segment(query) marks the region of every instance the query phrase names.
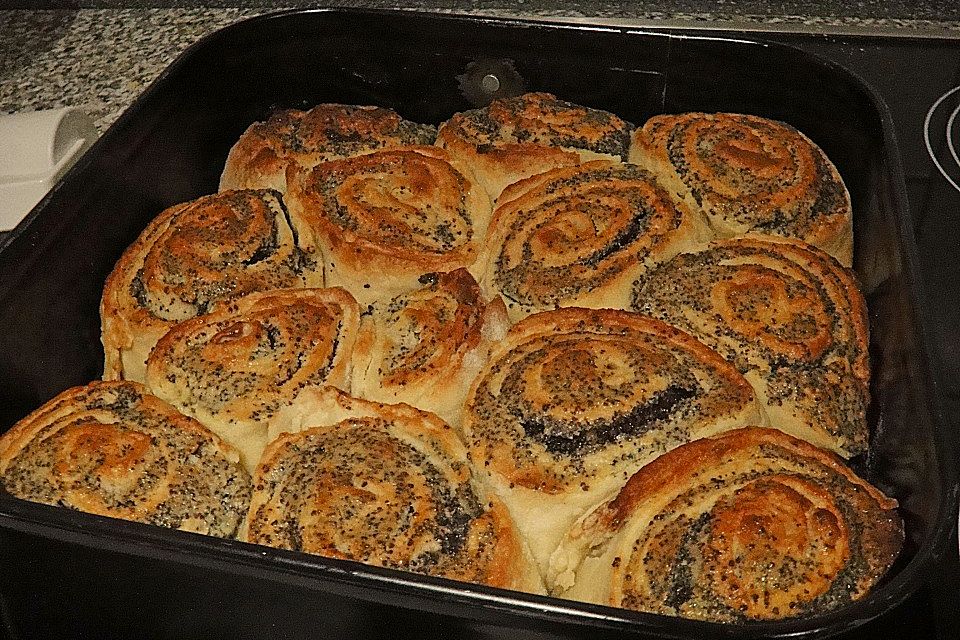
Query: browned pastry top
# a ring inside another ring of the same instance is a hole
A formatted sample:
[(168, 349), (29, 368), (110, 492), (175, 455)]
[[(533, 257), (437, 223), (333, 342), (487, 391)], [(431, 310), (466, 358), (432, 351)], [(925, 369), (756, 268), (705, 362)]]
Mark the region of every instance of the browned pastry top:
[(470, 165), (480, 182), (495, 199), (504, 188), (517, 180), (554, 168), (574, 165), (583, 160), (601, 157), (626, 161), (630, 146), (630, 137), (633, 126), (611, 113), (566, 102), (546, 93), (528, 93), (516, 97), (499, 99), (484, 108), (457, 113), (439, 127), (436, 144), (454, 153)]
[(327, 289), (285, 289), (254, 293), (219, 305), (212, 313), (178, 324), (160, 340), (148, 359), (148, 384), (162, 396), (198, 416), (214, 416), (218, 422), (265, 421), (280, 407), (290, 402), (306, 385), (327, 383), (349, 388), (349, 361), (359, 322), (359, 310), (354, 299), (344, 289)]
[(96, 382), (68, 389), (16, 424), (0, 441), (0, 475), (4, 489), (12, 495), (32, 501), (65, 506), (91, 513), (227, 537), (235, 536), (250, 499), (250, 479), (238, 463), (239, 454), (196, 421), (177, 412), (173, 407), (146, 392), (138, 382)]
[(389, 405), (359, 400), (330, 387), (306, 390), (296, 405), (284, 411), (277, 422), (281, 429), (294, 428), (293, 432), (282, 433), (267, 447), (254, 479), (254, 495), (247, 523), (247, 540), (261, 544), (497, 586), (520, 588), (528, 584), (529, 575), (520, 541), (502, 504), (494, 497), (483, 497), (474, 490), (465, 450), (452, 429), (435, 416), (403, 404)]
[(760, 417), (750, 385), (720, 356), (680, 330), (639, 314), (620, 311), (571, 308), (533, 314), (513, 327), (476, 380), (465, 407), (464, 428), (474, 464), (505, 479), (510, 485), (552, 494), (589, 489), (591, 485), (619, 478), (621, 483), (648, 460), (702, 432), (738, 426)]
[(129, 287), (129, 293), (142, 309), (159, 318), (178, 321), (206, 312), (216, 301), (254, 291), (276, 288), (300, 282), (307, 258), (294, 243), (277, 194), (269, 191), (232, 191), (210, 196), (167, 210), (154, 219), (132, 248), (145, 250), (141, 263)]
[(455, 137), (473, 144), (479, 153), (494, 154), (511, 151), (511, 145), (536, 145), (582, 149), (626, 159), (630, 143), (631, 125), (611, 113), (578, 105), (561, 100), (548, 93), (528, 93), (515, 97), (495, 100), (487, 107), (458, 113), (441, 126), (438, 137), (441, 141)]
[(651, 162), (670, 167), (689, 191), (691, 198), (703, 209), (722, 236), (753, 232), (799, 238), (824, 249), (849, 266), (852, 254), (851, 207), (849, 195), (835, 167), (817, 146), (796, 129), (784, 123), (751, 115), (724, 113), (687, 113), (652, 117), (635, 136), (635, 148), (630, 160), (650, 167)]
[(898, 555), (903, 539), (903, 524), (895, 509), (898, 504), (855, 475), (835, 456), (776, 430), (751, 427), (686, 444), (656, 459), (634, 475), (617, 496), (575, 525), (565, 544), (578, 539), (592, 546), (607, 571), (593, 574), (595, 584), (602, 585), (597, 576), (606, 575), (609, 604), (633, 609), (710, 620), (776, 619), (827, 612), (863, 596), (884, 574)]
[(404, 147), (321, 164), (311, 170), (292, 170), (289, 179), (289, 199), (317, 233), (324, 247), (327, 260), (332, 263), (331, 272), (348, 267), (355, 272), (386, 270), (386, 276), (407, 269), (422, 273), (451, 270), (472, 263), (490, 214), (489, 201), (445, 151), (435, 147)]
[(641, 277), (634, 291), (633, 307), (693, 334), (737, 366), (741, 373), (755, 372), (760, 396), (779, 412), (786, 402), (797, 406), (798, 420), (825, 433), (821, 445), (849, 455), (866, 451), (868, 430), (866, 419), (869, 375), (867, 307), (852, 273), (827, 254), (801, 241), (767, 236), (752, 236), (715, 242), (703, 250), (681, 254)]
[(105, 354), (104, 378), (109, 379), (131, 379), (143, 381), (146, 357), (156, 342), (173, 324), (208, 312), (216, 302), (253, 292), (286, 287), (323, 286), (323, 267), (314, 250), (310, 231), (285, 209), (278, 192), (267, 190), (236, 190), (207, 196), (169, 208), (158, 215), (126, 250), (105, 283), (101, 305), (102, 336)]
[(282, 188), (287, 164), (292, 161), (308, 168), (326, 161), (353, 156), (387, 147), (415, 144), (432, 144), (436, 134), (435, 127), (415, 123), (405, 120), (392, 110), (378, 107), (334, 104), (321, 104), (307, 111), (288, 109), (275, 112), (266, 121), (255, 123), (248, 128), (230, 152), (220, 188)]
[(490, 228), (483, 283), (492, 293), (502, 294), (513, 317), (560, 306), (577, 306), (623, 308), (629, 304), (629, 291), (634, 280), (651, 265), (697, 243), (701, 238), (701, 223), (682, 202), (671, 196), (647, 170), (631, 165), (599, 160), (572, 167), (559, 168), (521, 180), (505, 189), (498, 202)]
[(484, 306), (478, 285), (466, 269), (461, 268), (452, 272), (425, 276), (426, 287), (394, 300), (382, 310), (382, 320), (394, 338), (379, 367), (380, 386), (404, 386), (412, 383), (425, 374), (444, 369), (455, 359), (460, 359), (480, 342)]

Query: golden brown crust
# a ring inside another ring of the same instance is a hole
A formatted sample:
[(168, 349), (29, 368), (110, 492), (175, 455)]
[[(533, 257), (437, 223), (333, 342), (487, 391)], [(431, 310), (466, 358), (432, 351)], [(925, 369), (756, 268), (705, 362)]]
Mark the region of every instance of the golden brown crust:
[(655, 116), (634, 133), (630, 161), (646, 167), (660, 176), (669, 187), (683, 194), (691, 208), (701, 208), (720, 238), (753, 232), (798, 238), (825, 250), (847, 267), (852, 261), (852, 211), (849, 194), (836, 168), (819, 148), (803, 134), (785, 123), (750, 115), (723, 113), (687, 113)]
[(278, 435), (267, 447), (254, 478), (254, 493), (245, 528), (246, 541), (506, 588), (543, 592), (541, 580), (505, 509), (495, 497), (481, 495), (474, 487), (465, 449), (453, 430), (434, 415), (403, 404), (386, 405), (353, 398), (332, 387), (306, 388), (296, 404), (280, 412), (272, 428)]
[(266, 121), (254, 123), (241, 136), (229, 153), (220, 182), (220, 190), (247, 188), (271, 188), (282, 192), (286, 191), (286, 168), (292, 162), (308, 168), (327, 161), (354, 156), (384, 148), (415, 144), (432, 144), (436, 135), (436, 127), (414, 123), (404, 119), (392, 110), (378, 107), (335, 104), (321, 104), (307, 111), (283, 110), (274, 113)]
[(491, 206), (486, 194), (475, 183), (469, 171), (443, 150), (436, 147), (417, 146), (380, 151), (348, 159), (324, 163), (310, 170), (291, 169), (287, 201), (292, 211), (303, 217), (315, 233), (325, 259), (328, 286), (344, 286), (364, 307), (377, 299), (389, 297), (417, 288), (422, 274), (449, 271), (472, 264), (489, 222)]
[(495, 199), (506, 186), (520, 179), (554, 168), (574, 165), (583, 160), (604, 156), (613, 159), (626, 160), (633, 126), (613, 114), (563, 101), (548, 93), (528, 93), (516, 97), (495, 100), (485, 108), (458, 113), (440, 126), (436, 144), (447, 149), (468, 163), (481, 183)]
[(353, 395), (381, 402), (403, 402), (437, 414), (449, 424), (457, 426), (464, 400), (470, 384), (486, 360), (491, 345), (503, 338), (510, 325), (502, 301), (498, 298), (489, 304), (483, 302), (478, 284), (466, 269), (461, 268), (449, 273), (433, 274), (423, 278), (425, 285), (415, 291), (375, 303), (364, 316), (354, 355)]
[(105, 283), (101, 304), (102, 338), (105, 353), (104, 378), (144, 381), (146, 358), (157, 341), (175, 324), (206, 312), (216, 302), (256, 291), (279, 288), (323, 285), (322, 263), (316, 258), (309, 230), (297, 217), (286, 212), (277, 192), (266, 190), (226, 191), (172, 207), (158, 215), (124, 253)]
[(225, 537), (234, 536), (248, 507), (251, 489), (249, 477), (239, 464), (237, 452), (198, 422), (177, 412), (173, 407), (151, 395), (137, 382), (96, 382), (68, 389), (17, 423), (0, 440), (0, 483), (9, 494), (31, 501), (62, 506), (101, 515)]
[(481, 283), (487, 296), (502, 295), (513, 322), (534, 312), (569, 306), (629, 309), (632, 284), (648, 268), (708, 239), (709, 233), (699, 214), (692, 214), (684, 203), (667, 194), (650, 173), (633, 165), (597, 160), (574, 167), (555, 169), (517, 182), (504, 191), (495, 210), (486, 245), (476, 269), (483, 272)]
[(853, 274), (828, 254), (800, 241), (768, 236), (751, 236), (713, 243), (703, 251), (681, 254), (640, 278), (634, 293), (633, 308), (690, 332), (725, 357), (753, 384), (774, 427), (848, 457), (865, 452), (868, 444), (866, 410), (869, 400), (868, 322), (866, 305)]
[(278, 409), (292, 402), (301, 389), (308, 385), (329, 384), (349, 391), (353, 347), (359, 328), (359, 309), (355, 300), (344, 289), (288, 289), (254, 293), (219, 305), (210, 313), (178, 324), (159, 341), (148, 359), (146, 381), (152, 391), (185, 413), (196, 418), (240, 450), (245, 465), (252, 471), (267, 441), (267, 423)]
[(678, 329), (639, 314), (621, 311), (572, 308), (532, 315), (514, 326), (476, 379), (467, 398), (462, 427), (472, 463), (504, 499), (528, 540), (541, 567), (573, 519), (623, 484), (642, 464), (689, 439), (758, 421), (762, 416), (749, 383), (717, 354)]
[(836, 456), (774, 429), (751, 427), (686, 444), (655, 460), (636, 473), (616, 496), (578, 521), (552, 557), (549, 580), (557, 591), (566, 586), (565, 596), (645, 611), (710, 620), (775, 619), (828, 612), (864, 595), (892, 565), (903, 542), (903, 522), (895, 510), (897, 504), (849, 470)]

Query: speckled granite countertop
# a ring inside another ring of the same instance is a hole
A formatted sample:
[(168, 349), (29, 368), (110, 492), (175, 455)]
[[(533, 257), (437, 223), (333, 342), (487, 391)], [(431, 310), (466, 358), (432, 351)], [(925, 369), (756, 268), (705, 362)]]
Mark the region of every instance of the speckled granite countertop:
[[(76, 105), (89, 112), (102, 132), (177, 55), (202, 36), (235, 21), (272, 10), (256, 0), (242, 0), (232, 3), (240, 6), (198, 7), (185, 0), (167, 0), (164, 7), (144, 7), (141, 0), (101, 0), (87, 8), (75, 8), (80, 3), (69, 0), (44, 0), (27, 5), (61, 8), (0, 10), (0, 113)], [(960, 37), (960, 4), (953, 2), (925, 2), (918, 5), (872, 0), (847, 3), (821, 3), (802, 0), (750, 0), (735, 3), (730, 0), (662, 0), (658, 2), (551, 2), (540, 0), (447, 2), (426, 0), (404, 4), (394, 4), (381, 1), (327, 2), (325, 6), (392, 7), (406, 9), (627, 24), (801, 30), (861, 33), (865, 32)]]

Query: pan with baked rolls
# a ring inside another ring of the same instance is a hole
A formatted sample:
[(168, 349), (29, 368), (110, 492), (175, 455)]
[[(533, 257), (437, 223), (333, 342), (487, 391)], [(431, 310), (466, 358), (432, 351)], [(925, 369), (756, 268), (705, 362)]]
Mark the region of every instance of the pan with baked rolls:
[[(374, 108), (327, 104), (251, 126), (231, 152), (222, 186), (280, 185), (285, 191), (228, 190), (163, 212), (127, 253), (104, 288), (104, 344), (110, 347), (109, 377), (142, 378), (150, 390), (236, 447), (256, 486), (241, 538), (255, 543), (541, 593), (543, 578), (556, 595), (594, 600), (592, 572), (567, 584), (574, 569), (557, 570), (555, 558), (584, 518), (692, 441), (751, 425), (772, 426), (848, 456), (867, 450), (866, 309), (851, 273), (825, 253), (800, 240), (758, 235), (714, 241), (714, 212), (676, 193), (672, 178), (654, 164), (624, 164), (622, 150), (597, 160), (596, 149), (618, 150), (633, 127), (545, 94), (530, 94), (452, 119), (441, 127), (437, 146), (405, 145), (403, 134), (429, 136), (429, 130)], [(466, 154), (460, 137), (488, 116), (499, 122), (497, 150)], [(586, 131), (587, 121), (617, 128), (608, 143)], [(696, 617), (698, 611), (676, 606), (655, 611)], [(418, 484), (399, 481), (424, 464)], [(788, 617), (804, 611), (786, 608), (766, 617)], [(508, 168), (529, 154), (520, 174)]]
[[(536, 90), (419, 122), (416, 110), (334, 102), (278, 110), (246, 128), (219, 169), (222, 190), (162, 211), (124, 255), (103, 291), (104, 377), (130, 387), (171, 414), (164, 437), (175, 442), (196, 431), (229, 454), (211, 465), (188, 456), (191, 478), (229, 464), (242, 505), (216, 516), (154, 516), (146, 506), (112, 512), (88, 485), (111, 488), (127, 482), (117, 471), (139, 455), (133, 429), (116, 436), (86, 423), (38, 440), (58, 448), (45, 479), (40, 444), (25, 444), (21, 424), (0, 441), (2, 485), (12, 495), (106, 515), (227, 537), (269, 559), (298, 555), (363, 575), (362, 565), (436, 579), (507, 590), (496, 597), (582, 611), (580, 603), (606, 605), (603, 615), (641, 621), (633, 612), (748, 626), (755, 621), (804, 620), (841, 610), (882, 586), (910, 534), (902, 490), (871, 468), (887, 451), (873, 449), (867, 306), (853, 270), (851, 196), (825, 153), (798, 129), (778, 120), (745, 114), (665, 113), (646, 121)], [(68, 498), (53, 497), (49, 477), (67, 487)], [(185, 455), (164, 448), (165, 461)]]

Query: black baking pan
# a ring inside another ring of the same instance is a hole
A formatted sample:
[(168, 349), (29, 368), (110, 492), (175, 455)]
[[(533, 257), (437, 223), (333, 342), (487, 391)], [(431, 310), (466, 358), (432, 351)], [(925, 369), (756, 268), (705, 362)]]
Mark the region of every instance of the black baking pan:
[(639, 125), (656, 113), (698, 110), (745, 112), (788, 121), (816, 141), (839, 167), (855, 205), (855, 263), (870, 309), (872, 366), (871, 455), (856, 462), (858, 470), (900, 502), (908, 533), (904, 551), (888, 578), (864, 599), (826, 616), (772, 623), (722, 626), (516, 593), (103, 518), (0, 496), (0, 619), (11, 638), (544, 638), (675, 638), (914, 637), (924, 626), (919, 585), (946, 552), (957, 479), (937, 398), (937, 375), (929, 360), (901, 171), (889, 113), (866, 85), (841, 68), (793, 48), (754, 41), (743, 35), (678, 33), (394, 12), (324, 10), (275, 14), (233, 25), (204, 39), (177, 59), (0, 246), (0, 428), (4, 429), (60, 391), (100, 376), (102, 363), (98, 306), (103, 281), (117, 259), (152, 217), (167, 206), (213, 192), (228, 149), (246, 127), (278, 108), (333, 102), (388, 106), (414, 121), (439, 123), (455, 112), (525, 90), (550, 91), (567, 100), (611, 111)]

